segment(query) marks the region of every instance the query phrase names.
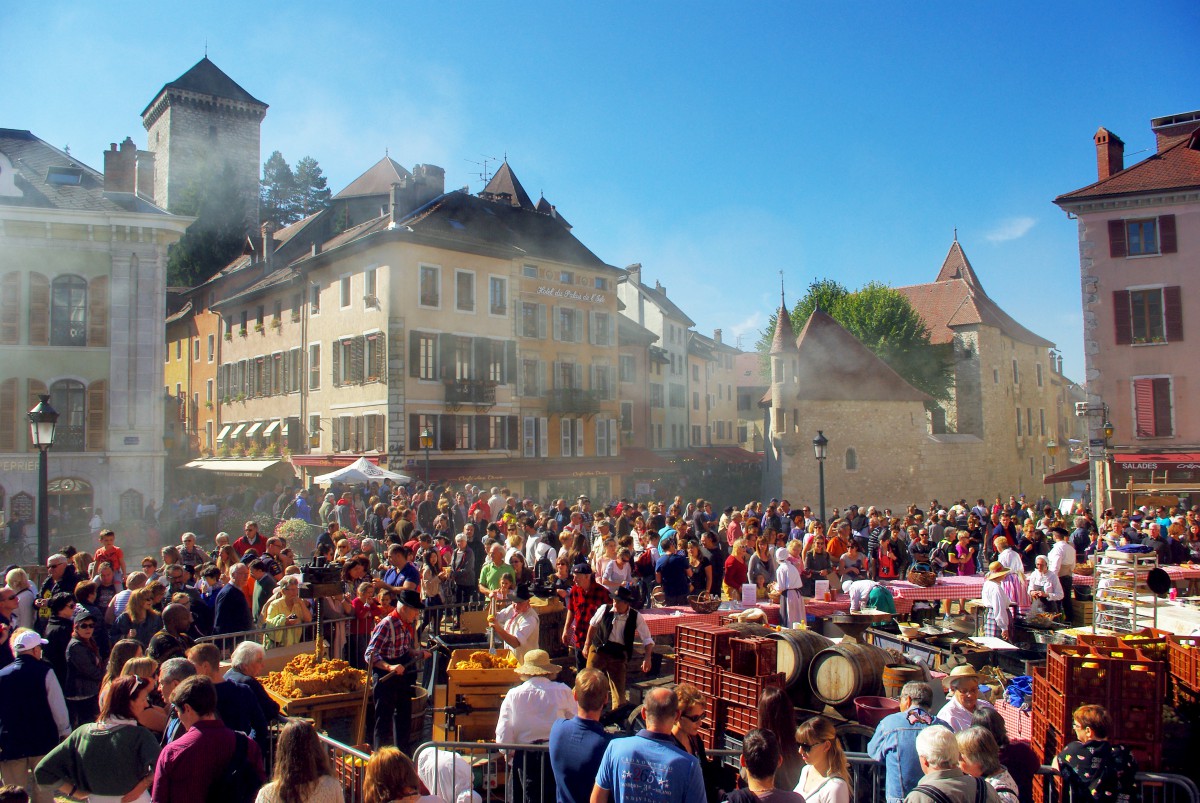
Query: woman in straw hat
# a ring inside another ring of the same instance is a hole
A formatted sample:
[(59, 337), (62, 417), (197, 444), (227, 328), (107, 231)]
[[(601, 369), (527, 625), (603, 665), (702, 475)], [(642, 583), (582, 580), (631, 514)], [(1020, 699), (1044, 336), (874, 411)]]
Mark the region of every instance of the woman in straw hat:
[(1012, 573), (1000, 561), (993, 561), (986, 576), (981, 595), (982, 601), (987, 610), (984, 626), (984, 635), (1008, 640), (1012, 621), (1011, 607), (1013, 603), (1001, 582)]

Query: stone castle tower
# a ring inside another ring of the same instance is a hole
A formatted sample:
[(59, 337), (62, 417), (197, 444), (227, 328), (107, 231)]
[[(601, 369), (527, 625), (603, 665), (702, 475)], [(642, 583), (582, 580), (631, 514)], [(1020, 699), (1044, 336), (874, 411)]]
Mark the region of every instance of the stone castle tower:
[(222, 173), (228, 163), (246, 199), (247, 231), (257, 232), (259, 212), (260, 128), (268, 106), (248, 93), (206, 57), (177, 79), (163, 87), (141, 114), (147, 132), (148, 150), (154, 155), (154, 202), (174, 213), (193, 187), (205, 176)]

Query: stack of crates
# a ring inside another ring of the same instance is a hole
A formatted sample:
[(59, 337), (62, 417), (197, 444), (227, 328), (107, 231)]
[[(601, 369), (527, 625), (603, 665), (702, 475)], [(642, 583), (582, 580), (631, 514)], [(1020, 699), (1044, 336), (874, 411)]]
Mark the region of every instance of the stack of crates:
[(722, 668), (718, 674), (717, 709), (721, 747), (740, 750), (742, 738), (750, 731), (759, 727), (758, 704), (764, 689), (770, 686), (784, 688), (784, 674), (777, 672), (777, 641), (759, 636), (743, 636), (730, 639), (730, 668)]
[[(716, 625), (676, 625), (675, 636), (676, 659), (674, 679), (676, 683), (686, 682), (695, 686), (712, 701), (717, 699), (721, 670), (729, 667), (730, 655), (730, 641), (739, 635), (736, 630)], [(706, 748), (713, 749), (716, 745), (717, 735), (720, 731), (719, 706), (714, 702), (706, 706), (704, 719), (701, 725), (700, 736)]]
[(1032, 746), (1043, 764), (1049, 764), (1057, 752), (1074, 739), (1072, 716), (1078, 706), (1089, 703), (1103, 706), (1110, 714), (1114, 730), (1108, 737), (1131, 748), (1141, 770), (1156, 770), (1161, 762), (1162, 723), (1162, 705), (1167, 693), (1167, 667), (1163, 662), (1150, 659), (1145, 653), (1121, 643), (1101, 645), (1096, 637), (1089, 637), (1092, 643), (1075, 646), (1048, 645), (1046, 670), (1036, 669), (1033, 676)]
[(1173, 702), (1177, 706), (1185, 700), (1193, 702), (1200, 698), (1200, 636), (1185, 636), (1169, 635), (1167, 639), (1168, 657), (1171, 675), (1174, 681), (1176, 695)]

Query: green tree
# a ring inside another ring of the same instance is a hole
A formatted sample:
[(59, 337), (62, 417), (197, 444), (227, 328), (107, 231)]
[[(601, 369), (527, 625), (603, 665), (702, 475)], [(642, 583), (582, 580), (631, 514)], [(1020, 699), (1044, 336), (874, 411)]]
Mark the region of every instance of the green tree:
[(277, 230), (299, 219), (297, 207), (297, 187), (296, 176), (280, 152), (276, 150), (270, 156), (263, 166), (260, 195), (260, 218), (262, 223), (271, 222)]
[(231, 164), (225, 163), (221, 171), (209, 175), (188, 190), (173, 212), (197, 218), (177, 243), (172, 246), (168, 255), (167, 276), (169, 285), (190, 287), (205, 281), (241, 253), (246, 235), (246, 200), (238, 188), (235, 171)]
[(309, 156), (305, 156), (298, 161), (295, 169), (296, 205), (299, 219), (315, 213), (327, 207), (331, 197), (331, 191), (327, 186), (327, 181), (320, 166), (315, 159)]

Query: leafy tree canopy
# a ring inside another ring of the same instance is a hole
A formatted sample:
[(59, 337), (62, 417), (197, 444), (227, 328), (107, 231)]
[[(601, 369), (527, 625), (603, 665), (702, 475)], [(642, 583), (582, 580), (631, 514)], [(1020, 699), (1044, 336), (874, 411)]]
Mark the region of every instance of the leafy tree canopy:
[(167, 276), (169, 285), (190, 287), (205, 281), (241, 253), (246, 235), (246, 202), (238, 187), (235, 169), (226, 162), (221, 171), (212, 173), (188, 189), (183, 198), (172, 211), (197, 218), (177, 243), (172, 246), (168, 255)]
[(325, 208), (329, 202), (332, 193), (327, 186), (327, 181), (317, 161), (308, 155), (299, 160), (294, 171), (279, 151), (274, 151), (264, 164), (261, 185), (260, 215), (263, 222), (272, 222), (277, 230)]
[[(791, 310), (791, 319), (795, 330), (799, 332), (817, 307), (832, 317), (912, 385), (939, 400), (948, 398), (953, 378), (952, 348), (947, 344), (932, 344), (926, 324), (903, 294), (879, 282), (871, 282), (852, 293), (834, 279), (821, 279), (810, 284), (807, 292)], [(777, 314), (772, 316), (756, 347), (764, 357), (769, 351), (777, 322)]]

